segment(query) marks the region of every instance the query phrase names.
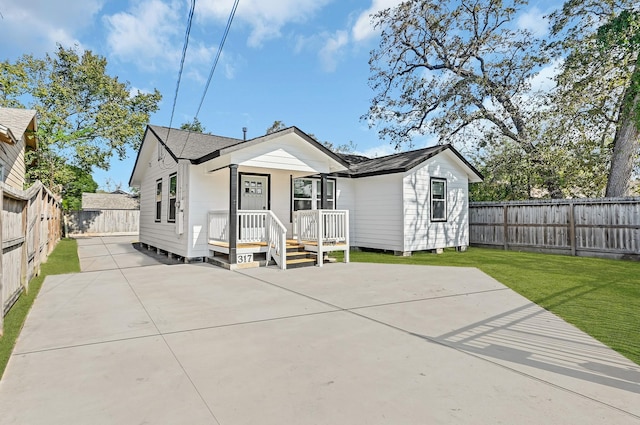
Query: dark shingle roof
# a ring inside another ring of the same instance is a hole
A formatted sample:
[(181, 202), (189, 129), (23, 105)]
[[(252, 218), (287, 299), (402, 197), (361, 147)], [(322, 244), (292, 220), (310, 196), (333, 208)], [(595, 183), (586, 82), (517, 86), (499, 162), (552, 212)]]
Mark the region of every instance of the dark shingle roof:
[(421, 149), (398, 153), (371, 159), (358, 155), (339, 154), (349, 163), (349, 171), (345, 173), (337, 173), (340, 175), (347, 175), (355, 178), (394, 173), (405, 172), (413, 168), (428, 159), (433, 157), (438, 154), (447, 150), (451, 150), (457, 157), (475, 173), (482, 178), (482, 175), (456, 150), (450, 144), (445, 144)]
[(171, 156), (175, 159), (186, 159), (195, 164), (201, 163), (211, 159), (218, 155), (222, 150), (243, 148), (240, 144), (245, 143), (249, 145), (274, 137), (278, 133), (295, 132), (309, 142), (315, 144), (328, 155), (348, 166), (348, 170), (336, 173), (335, 175), (355, 178), (402, 172), (406, 172), (426, 160), (449, 149), (473, 172), (482, 178), (482, 176), (461, 154), (450, 145), (442, 145), (384, 156), (376, 158), (368, 158), (362, 155), (334, 153), (321, 144), (316, 142), (303, 132), (295, 127), (291, 127), (272, 134), (245, 141), (241, 139), (212, 135), (153, 125), (149, 125), (148, 130), (164, 145)]
[(82, 193), (82, 210), (135, 210), (139, 209), (139, 199), (128, 194), (116, 193)]
[(148, 128), (165, 146), (174, 159), (186, 159), (195, 161), (211, 153), (227, 147), (242, 143), (243, 139), (238, 139), (171, 128), (153, 125), (149, 125)]

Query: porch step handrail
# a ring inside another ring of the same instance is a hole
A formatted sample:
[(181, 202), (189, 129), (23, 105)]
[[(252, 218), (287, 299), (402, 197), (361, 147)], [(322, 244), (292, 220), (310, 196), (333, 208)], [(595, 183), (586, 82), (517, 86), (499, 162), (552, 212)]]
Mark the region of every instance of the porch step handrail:
[(269, 210), (267, 220), (267, 228), (269, 237), (267, 241), (268, 245), (267, 258), (272, 258), (282, 270), (286, 270), (287, 246), (287, 240), (286, 236), (287, 230), (283, 223), (279, 220), (273, 212)]
[[(349, 261), (349, 210), (322, 210), (301, 210), (294, 212), (293, 219), (293, 224), (294, 236), (300, 244), (310, 243), (315, 244), (319, 259), (321, 259), (324, 252), (340, 250), (344, 251), (344, 257), (345, 263)], [(318, 260), (318, 266), (322, 266), (322, 260)]]
[[(286, 228), (282, 222), (278, 219), (272, 211), (268, 210), (239, 210), (238, 215), (237, 244), (267, 243), (267, 260), (273, 259), (281, 269), (286, 269)], [(209, 241), (227, 243), (229, 242), (229, 210), (208, 211), (208, 235)]]

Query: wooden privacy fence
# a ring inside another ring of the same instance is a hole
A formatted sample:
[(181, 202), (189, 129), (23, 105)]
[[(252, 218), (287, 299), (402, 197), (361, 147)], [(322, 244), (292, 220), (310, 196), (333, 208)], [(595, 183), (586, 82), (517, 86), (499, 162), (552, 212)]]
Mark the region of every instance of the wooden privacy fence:
[(2, 242), (2, 249), (0, 253), (0, 335), (2, 334), (4, 317), (23, 291), (28, 291), (28, 283), (31, 278), (39, 273), (41, 264), (55, 247), (61, 236), (61, 206), (58, 198), (38, 181), (32, 187), (25, 191), (15, 189), (0, 182), (0, 238)]
[(65, 231), (68, 236), (84, 235), (91, 236), (120, 235), (137, 235), (139, 231), (140, 211), (136, 210), (105, 209), (101, 210), (89, 211), (85, 210), (79, 211), (72, 211), (65, 214)]
[(472, 202), (469, 207), (470, 233), (470, 245), (487, 246), (584, 256), (595, 256), (599, 257), (640, 259), (640, 197), (630, 198), (577, 199), (561, 200), (544, 200), (501, 202)]

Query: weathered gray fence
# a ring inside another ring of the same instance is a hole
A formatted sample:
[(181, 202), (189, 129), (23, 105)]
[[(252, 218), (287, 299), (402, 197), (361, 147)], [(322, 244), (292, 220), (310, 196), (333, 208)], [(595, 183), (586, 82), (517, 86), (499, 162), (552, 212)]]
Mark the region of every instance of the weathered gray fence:
[(31, 278), (39, 273), (41, 263), (45, 260), (60, 239), (61, 235), (61, 208), (59, 199), (39, 182), (35, 184), (26, 191), (15, 189), (0, 182), (0, 238), (2, 242), (2, 249), (0, 253), (0, 335), (2, 334), (4, 317), (23, 291), (28, 291), (28, 283)]
[(470, 232), (470, 245), (500, 247), (505, 249), (528, 250), (572, 255), (640, 259), (640, 198), (617, 198), (525, 201), (503, 202), (471, 202), (469, 208)]
[(72, 236), (82, 235), (93, 236), (118, 235), (137, 235), (139, 231), (140, 210), (113, 210), (85, 211), (73, 211), (65, 214), (65, 226), (67, 235)]

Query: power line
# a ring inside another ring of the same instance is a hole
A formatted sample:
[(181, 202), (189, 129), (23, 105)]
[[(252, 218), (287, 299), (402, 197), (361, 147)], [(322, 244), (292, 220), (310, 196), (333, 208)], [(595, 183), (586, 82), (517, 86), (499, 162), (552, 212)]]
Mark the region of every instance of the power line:
[[(169, 126), (169, 132), (171, 128), (175, 110), (181, 79), (183, 71), (186, 54), (188, 46), (189, 39), (196, 2), (195, 0), (191, 0), (191, 5), (188, 18), (187, 28), (186, 28), (184, 41), (181, 59), (177, 82), (175, 91), (174, 96), (171, 114)], [(169, 135), (167, 134), (167, 140)]]
[(235, 0), (235, 1), (228, 19), (226, 27), (221, 41), (213, 64), (201, 99), (197, 110), (194, 118), (198, 117), (200, 111), (208, 90), (213, 75), (216, 68), (231, 25), (235, 15), (236, 10), (238, 6), (239, 0)]

